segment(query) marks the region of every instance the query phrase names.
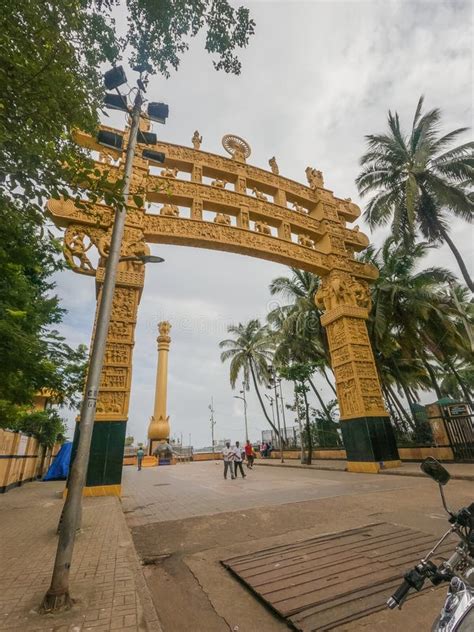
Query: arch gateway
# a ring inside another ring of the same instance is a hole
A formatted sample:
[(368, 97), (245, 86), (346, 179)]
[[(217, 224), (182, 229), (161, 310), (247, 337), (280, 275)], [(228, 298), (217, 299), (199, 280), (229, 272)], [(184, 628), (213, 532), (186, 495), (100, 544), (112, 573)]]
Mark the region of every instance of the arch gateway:
[[(121, 256), (128, 257), (119, 266), (96, 413), (85, 494), (120, 494), (123, 451), (129, 405), (135, 327), (145, 274), (144, 264), (132, 257), (149, 253), (148, 243), (160, 243), (228, 251), (256, 257), (307, 270), (321, 277), (321, 286), (315, 298), (317, 305), (325, 311), (321, 321), (327, 330), (332, 366), (335, 377), (348, 470), (358, 472), (378, 472), (383, 462), (385, 468), (401, 465), (388, 413), (385, 408), (366, 326), (370, 305), (369, 283), (379, 274), (374, 266), (354, 260), (354, 253), (367, 247), (370, 240), (356, 228), (347, 227), (360, 215), (360, 209), (350, 199), (341, 199), (325, 188), (321, 171), (306, 168), (307, 186), (281, 176), (275, 158), (269, 159), (270, 172), (247, 164), (251, 148), (240, 137), (225, 135), (222, 145), (231, 156), (225, 157), (200, 150), (202, 139), (196, 131), (192, 139), (193, 148), (160, 142), (151, 148), (166, 155), (161, 171), (142, 158), (142, 150), (151, 146), (139, 143), (135, 159)], [(47, 208), (56, 225), (64, 228), (64, 255), (75, 272), (95, 277), (97, 300), (100, 300), (114, 214), (113, 209), (103, 204), (93, 204), (87, 209), (77, 207), (72, 200), (49, 200)], [(96, 167), (113, 179), (121, 178), (123, 168), (122, 152), (105, 147), (88, 134), (77, 133), (80, 145), (99, 153)], [(90, 248), (98, 250), (99, 260), (96, 268), (87, 255)], [(127, 144), (128, 133), (102, 125), (103, 131), (121, 134)], [(141, 120), (141, 130), (147, 131), (147, 121)], [(148, 204), (141, 206), (139, 196), (143, 196)]]

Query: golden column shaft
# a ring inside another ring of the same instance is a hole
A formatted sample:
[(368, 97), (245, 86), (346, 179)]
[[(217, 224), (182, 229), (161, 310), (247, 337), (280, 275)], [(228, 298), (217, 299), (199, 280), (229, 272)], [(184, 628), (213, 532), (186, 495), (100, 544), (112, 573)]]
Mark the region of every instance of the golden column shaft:
[(148, 430), (148, 437), (150, 441), (150, 451), (153, 451), (153, 442), (167, 442), (170, 434), (170, 429), (169, 418), (167, 415), (167, 388), (168, 366), (168, 356), (171, 339), (169, 335), (171, 327), (170, 322), (163, 321), (158, 324), (159, 334), (157, 338), (158, 346), (158, 358), (155, 393), (154, 408), (154, 413), (151, 418)]

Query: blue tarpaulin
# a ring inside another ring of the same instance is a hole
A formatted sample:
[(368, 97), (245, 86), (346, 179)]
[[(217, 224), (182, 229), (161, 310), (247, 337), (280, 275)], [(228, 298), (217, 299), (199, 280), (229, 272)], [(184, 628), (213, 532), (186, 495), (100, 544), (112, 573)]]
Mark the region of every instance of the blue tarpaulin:
[(56, 480), (66, 480), (68, 475), (72, 448), (72, 442), (66, 442), (61, 446), (60, 450), (50, 466), (43, 480), (45, 481)]

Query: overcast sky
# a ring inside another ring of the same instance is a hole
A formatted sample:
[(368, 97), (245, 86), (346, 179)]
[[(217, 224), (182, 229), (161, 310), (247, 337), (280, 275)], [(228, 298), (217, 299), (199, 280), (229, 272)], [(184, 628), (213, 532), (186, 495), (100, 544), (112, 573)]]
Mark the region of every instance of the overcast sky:
[[(198, 129), (204, 138), (201, 149), (225, 155), (220, 139), (228, 132), (246, 138), (253, 150), (248, 162), (267, 169), (267, 159), (275, 154), (282, 175), (305, 183), (305, 168), (310, 165), (323, 171), (327, 188), (362, 205), (353, 183), (358, 173), (358, 160), (364, 150), (364, 134), (385, 131), (387, 110), (397, 110), (406, 128), (410, 125), (419, 95), (424, 94), (427, 107), (442, 107), (445, 129), (472, 125), (472, 6), (470, 2), (328, 1), (247, 2), (257, 26), (249, 47), (240, 55), (244, 66), (239, 78), (215, 71), (199, 37), (183, 58), (179, 71), (168, 80), (155, 77), (149, 87), (149, 99), (168, 102), (171, 111), (167, 124), (154, 129), (166, 141), (189, 146), (194, 129)], [(197, 447), (210, 444), (209, 403), (214, 398), (217, 438), (243, 439), (243, 406), (230, 389), (228, 366), (220, 363), (218, 342), (225, 337), (227, 324), (247, 321), (257, 316), (263, 319), (276, 300), (269, 295), (268, 286), (273, 277), (287, 274), (286, 267), (243, 256), (175, 246), (152, 246), (152, 252), (167, 259), (162, 265), (148, 265), (137, 327), (128, 433), (143, 442), (153, 406), (156, 365), (156, 323), (164, 318), (172, 322), (168, 403), (172, 434)], [(68, 312), (61, 329), (70, 344), (89, 343), (95, 306), (94, 280), (66, 271), (57, 275), (57, 291)], [(454, 219), (450, 229), (454, 240), (472, 266), (472, 228)], [(256, 441), (267, 426), (253, 392), (248, 397), (250, 436)], [(425, 265), (443, 265), (459, 273), (450, 251), (443, 247), (431, 252)], [(377, 245), (383, 240), (382, 230), (370, 235)], [(320, 383), (326, 400), (331, 397), (327, 389)]]

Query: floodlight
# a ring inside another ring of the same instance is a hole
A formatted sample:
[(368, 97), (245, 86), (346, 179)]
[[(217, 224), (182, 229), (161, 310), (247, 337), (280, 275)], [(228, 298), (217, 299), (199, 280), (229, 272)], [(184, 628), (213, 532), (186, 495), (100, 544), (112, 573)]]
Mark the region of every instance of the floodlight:
[(104, 84), (107, 90), (112, 90), (117, 88), (121, 85), (126, 83), (127, 79), (124, 70), (122, 66), (117, 66), (108, 71), (104, 75)]
[(137, 141), (138, 143), (147, 144), (153, 145), (157, 143), (157, 136), (155, 133), (139, 130), (137, 136)]
[(159, 122), (164, 124), (169, 114), (169, 108), (168, 104), (151, 102), (148, 105), (147, 110), (149, 118), (154, 121)]
[(122, 150), (123, 144), (123, 137), (119, 134), (112, 132), (104, 130), (99, 130), (97, 137), (98, 142), (103, 145), (116, 150)]
[(109, 109), (113, 109), (122, 111), (129, 112), (129, 108), (127, 102), (126, 97), (120, 94), (107, 93), (104, 98), (104, 103)]
[(161, 152), (157, 152), (152, 150), (146, 149), (142, 152), (143, 159), (144, 158), (153, 162), (157, 162), (162, 163), (165, 161), (165, 154)]

